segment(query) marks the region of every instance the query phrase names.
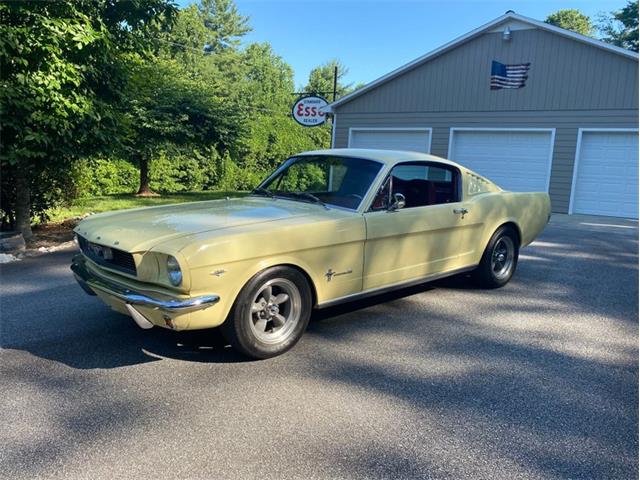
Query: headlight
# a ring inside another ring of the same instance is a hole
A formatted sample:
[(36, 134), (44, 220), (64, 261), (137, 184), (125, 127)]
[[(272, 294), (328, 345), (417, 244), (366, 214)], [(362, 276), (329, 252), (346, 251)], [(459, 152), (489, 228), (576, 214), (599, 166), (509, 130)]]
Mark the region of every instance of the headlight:
[(167, 256), (167, 270), (169, 279), (171, 284), (175, 286), (179, 286), (182, 281), (182, 273), (178, 262), (175, 257), (171, 256)]

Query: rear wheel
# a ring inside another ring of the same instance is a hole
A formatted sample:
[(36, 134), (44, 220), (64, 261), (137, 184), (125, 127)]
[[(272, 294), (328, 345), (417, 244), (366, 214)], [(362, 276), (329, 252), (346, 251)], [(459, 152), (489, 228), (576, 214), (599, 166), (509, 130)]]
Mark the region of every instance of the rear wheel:
[(312, 300), (310, 288), (306, 279), (299, 271), (288, 267), (275, 267), (259, 273), (252, 278), (240, 292), (229, 317), (222, 325), (223, 335), (235, 349), (252, 358), (263, 359), (282, 354), (294, 346), (302, 336), (309, 322)]
[(504, 286), (511, 278), (516, 269), (519, 253), (519, 247), (518, 236), (514, 229), (507, 226), (503, 226), (498, 229), (491, 238), (483, 254), (483, 256), (479, 265), (472, 275), (473, 278), (478, 285), (484, 288), (498, 288)]

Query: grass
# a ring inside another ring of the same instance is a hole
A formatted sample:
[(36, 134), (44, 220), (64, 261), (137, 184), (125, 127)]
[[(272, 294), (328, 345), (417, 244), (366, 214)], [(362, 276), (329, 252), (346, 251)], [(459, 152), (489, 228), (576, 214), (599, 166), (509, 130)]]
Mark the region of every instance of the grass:
[(56, 208), (49, 210), (49, 223), (59, 223), (72, 218), (80, 217), (89, 213), (98, 213), (115, 210), (154, 206), (169, 204), (219, 199), (228, 196), (236, 196), (242, 192), (205, 191), (199, 191), (195, 192), (190, 192), (170, 194), (165, 194), (158, 197), (137, 197), (131, 194), (120, 194), (101, 196), (89, 197), (77, 199), (67, 206)]

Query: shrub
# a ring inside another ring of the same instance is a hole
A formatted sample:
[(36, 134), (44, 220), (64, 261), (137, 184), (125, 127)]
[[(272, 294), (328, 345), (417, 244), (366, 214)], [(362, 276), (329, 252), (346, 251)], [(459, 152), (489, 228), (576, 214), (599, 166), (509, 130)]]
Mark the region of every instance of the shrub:
[[(77, 192), (76, 196), (107, 195), (112, 194), (131, 193), (135, 192), (138, 186), (139, 178), (139, 173), (138, 169), (125, 160), (117, 159), (92, 158), (77, 163), (73, 172)], [(68, 201), (73, 198), (67, 198)]]
[(159, 193), (172, 193), (185, 191), (198, 190), (202, 190), (203, 178), (202, 170), (197, 159), (192, 156), (182, 154), (170, 155), (163, 151), (150, 161), (150, 185), (152, 190)]

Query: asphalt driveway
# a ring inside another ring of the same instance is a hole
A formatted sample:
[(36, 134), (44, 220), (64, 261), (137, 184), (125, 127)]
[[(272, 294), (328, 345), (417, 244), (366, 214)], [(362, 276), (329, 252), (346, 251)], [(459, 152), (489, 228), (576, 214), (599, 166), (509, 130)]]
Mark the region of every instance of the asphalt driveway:
[(227, 348), (215, 332), (174, 333), (158, 329), (143, 332), (127, 317), (115, 313), (79, 289), (67, 268), (73, 252), (65, 251), (2, 266), (0, 302), (0, 478), (8, 478), (468, 478), (638, 478), (638, 223), (603, 218), (556, 216), (538, 241), (523, 251), (515, 278), (505, 288), (492, 291), (476, 290), (463, 279), (447, 280), (316, 314), (301, 344), (284, 356), (261, 362), (246, 361)]

